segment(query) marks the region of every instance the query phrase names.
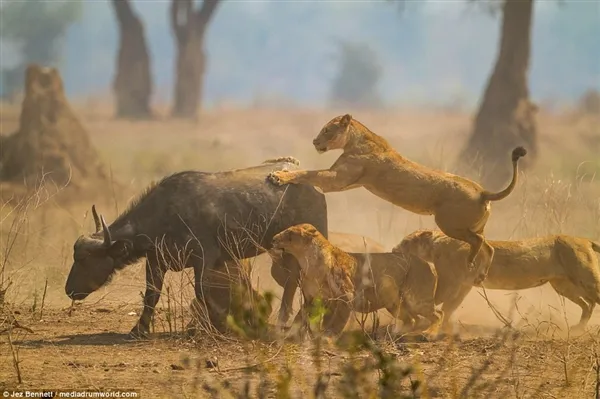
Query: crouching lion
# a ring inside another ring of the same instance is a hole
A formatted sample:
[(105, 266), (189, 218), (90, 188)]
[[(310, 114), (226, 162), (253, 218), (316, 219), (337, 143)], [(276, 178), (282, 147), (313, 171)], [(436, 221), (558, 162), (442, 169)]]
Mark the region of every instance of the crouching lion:
[(513, 176), (511, 182), (504, 190), (495, 193), (485, 190), (478, 184), (460, 176), (429, 168), (406, 159), (393, 149), (387, 141), (370, 130), (350, 115), (346, 114), (334, 118), (324, 126), (319, 134), (312, 142), (319, 153), (342, 148), (343, 153), (328, 170), (302, 170), (288, 171), (284, 170), (274, 171), (269, 174), (269, 180), (278, 185), (292, 184), (306, 184), (316, 186), (326, 193), (343, 191), (363, 187), (375, 195), (409, 211), (422, 215), (434, 215), (437, 226), (447, 235), (470, 244), (470, 250), (466, 263), (470, 269), (475, 270), (475, 259), (481, 250), (486, 258), (481, 260), (474, 280), (477, 284), (485, 279), (493, 256), (493, 248), (485, 242), (483, 234), (485, 226), (490, 215), (490, 202), (504, 199), (513, 191), (516, 185), (518, 173), (517, 161), (527, 153), (523, 147), (516, 147), (512, 153)]
[[(600, 245), (587, 239), (565, 235), (550, 235), (548, 236), (517, 241), (487, 241), (496, 250), (488, 276), (482, 286), (487, 289), (510, 290), (519, 290), (537, 287), (549, 282), (558, 294), (570, 300), (582, 308), (581, 318), (578, 324), (572, 327), (572, 331), (582, 331), (588, 323), (596, 304), (600, 302), (600, 269), (595, 252), (600, 253)], [(438, 283), (436, 295), (436, 304), (443, 303), (442, 309), (445, 316), (444, 325), (448, 322), (453, 312), (458, 308), (473, 286), (469, 271), (463, 265), (469, 249), (462, 242), (448, 237), (439, 231), (421, 230), (412, 233), (403, 239), (391, 252), (408, 252), (434, 264), (438, 275)]]
[(443, 313), (435, 308), (434, 299), (437, 282), (437, 276), (433, 265), (414, 256), (390, 253), (348, 253), (333, 245), (310, 224), (300, 224), (289, 228), (273, 236), (272, 247), (293, 255), (299, 262), (302, 276), (300, 286), (305, 298), (305, 307), (301, 312), (305, 321), (308, 308), (316, 298), (337, 303), (335, 319), (339, 323), (329, 325), (325, 332), (336, 334), (341, 333), (352, 310), (362, 313), (368, 313), (386, 308), (394, 317), (411, 322), (420, 316), (431, 322), (423, 335), (435, 335), (443, 318)]

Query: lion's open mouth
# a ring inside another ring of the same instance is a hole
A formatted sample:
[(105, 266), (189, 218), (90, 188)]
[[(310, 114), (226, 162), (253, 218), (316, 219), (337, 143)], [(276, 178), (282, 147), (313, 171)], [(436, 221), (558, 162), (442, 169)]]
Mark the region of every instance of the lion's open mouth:
[(285, 250), (281, 245), (281, 243), (277, 242), (273, 242), (272, 245), (272, 250), (280, 252), (285, 252)]

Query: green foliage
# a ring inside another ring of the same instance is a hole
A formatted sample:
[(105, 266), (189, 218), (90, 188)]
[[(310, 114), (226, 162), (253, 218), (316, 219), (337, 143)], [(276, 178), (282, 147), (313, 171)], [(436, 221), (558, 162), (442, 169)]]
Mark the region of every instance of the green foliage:
[(28, 63), (37, 63), (47, 66), (55, 66), (59, 63), (66, 32), (69, 26), (78, 20), (82, 14), (82, 2), (78, 0), (74, 1), (54, 1), (28, 0), (5, 2), (0, 9), (2, 28), (2, 39), (14, 44), (20, 53), (20, 63), (14, 67), (3, 71), (5, 87), (3, 92), (10, 93), (22, 83), (24, 69)]
[(328, 310), (325, 307), (321, 298), (316, 298), (312, 303), (309, 312), (309, 323), (311, 330), (316, 330), (320, 329), (323, 319)]
[(248, 288), (242, 285), (233, 286), (230, 312), (227, 316), (226, 321), (228, 328), (242, 339), (264, 339), (268, 337), (269, 333), (269, 325), (268, 320), (272, 310), (272, 303), (275, 295), (270, 291), (266, 291), (263, 295), (258, 295), (253, 298)]
[(332, 84), (331, 101), (334, 106), (380, 107), (382, 103), (378, 90), (378, 85), (383, 73), (383, 69), (374, 50), (368, 44), (344, 42), (341, 42), (340, 47), (339, 67), (338, 72)]

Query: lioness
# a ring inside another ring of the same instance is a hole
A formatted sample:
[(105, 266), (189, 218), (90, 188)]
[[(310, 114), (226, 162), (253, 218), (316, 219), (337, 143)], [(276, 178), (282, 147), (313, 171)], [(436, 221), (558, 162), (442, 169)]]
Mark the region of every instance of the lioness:
[(471, 246), (466, 265), (471, 269), (475, 269), (474, 260), (481, 250), (488, 256), (480, 263), (474, 282), (479, 283), (485, 279), (493, 256), (493, 248), (485, 243), (483, 232), (490, 214), (490, 202), (504, 199), (515, 189), (518, 173), (518, 159), (526, 155), (526, 150), (522, 147), (515, 148), (512, 153), (513, 177), (509, 185), (502, 191), (494, 193), (485, 190), (478, 184), (465, 178), (426, 167), (406, 159), (393, 149), (385, 139), (375, 134), (349, 114), (332, 119), (324, 126), (319, 134), (312, 142), (319, 153), (341, 148), (344, 152), (329, 169), (312, 171), (302, 170), (287, 171), (283, 170), (275, 171), (269, 174), (269, 180), (278, 185), (292, 184), (307, 184), (319, 187), (324, 192), (338, 192), (363, 187), (379, 197), (405, 209), (421, 215), (434, 215), (437, 226), (449, 236), (467, 243)]
[(385, 308), (396, 318), (402, 317), (402, 321), (412, 321), (419, 315), (431, 322), (424, 334), (435, 334), (443, 318), (443, 313), (435, 308), (434, 299), (437, 282), (437, 276), (433, 265), (416, 257), (390, 253), (347, 253), (332, 244), (310, 224), (299, 224), (283, 231), (274, 236), (272, 242), (273, 247), (291, 254), (299, 261), (302, 276), (300, 286), (305, 298), (305, 309), (301, 312), (305, 316), (308, 307), (315, 298), (338, 302), (336, 309), (341, 315), (336, 325), (331, 324), (328, 332), (339, 334), (344, 328), (351, 310), (363, 313), (369, 313)]
[[(576, 331), (584, 329), (590, 318), (596, 303), (600, 303), (600, 271), (598, 261), (594, 251), (600, 253), (600, 245), (587, 239), (565, 235), (552, 235), (517, 241), (487, 241), (496, 250), (488, 276), (482, 285), (487, 289), (518, 290), (537, 287), (549, 282), (558, 294), (569, 299), (581, 307), (582, 313), (579, 323), (571, 328)], [(408, 252), (434, 264), (438, 275), (438, 283), (436, 295), (436, 304), (443, 302), (442, 310), (445, 316), (444, 325), (470, 291), (472, 286), (468, 271), (463, 265), (468, 249), (464, 243), (446, 236), (441, 231), (421, 230), (410, 234), (391, 250), (394, 252)]]

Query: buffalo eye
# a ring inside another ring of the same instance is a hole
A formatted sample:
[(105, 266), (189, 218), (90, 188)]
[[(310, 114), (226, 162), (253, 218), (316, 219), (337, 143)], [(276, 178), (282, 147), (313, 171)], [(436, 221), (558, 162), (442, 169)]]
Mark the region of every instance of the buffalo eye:
[(113, 258), (122, 258), (127, 257), (128, 254), (130, 250), (131, 243), (129, 241), (125, 240), (117, 240), (112, 244), (108, 250), (108, 254)]

